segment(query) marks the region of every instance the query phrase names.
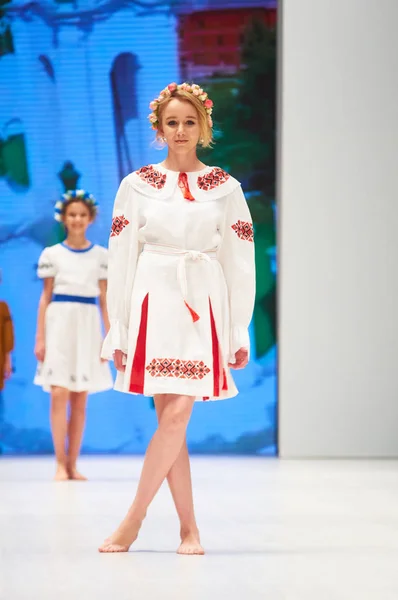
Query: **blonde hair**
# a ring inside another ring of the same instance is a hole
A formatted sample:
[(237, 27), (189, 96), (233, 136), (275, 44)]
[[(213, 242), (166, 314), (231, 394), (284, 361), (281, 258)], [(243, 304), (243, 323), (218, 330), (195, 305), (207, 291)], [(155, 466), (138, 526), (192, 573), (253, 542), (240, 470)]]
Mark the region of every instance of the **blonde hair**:
[[(206, 148), (211, 146), (213, 140), (212, 129), (208, 122), (209, 116), (203, 103), (198, 96), (196, 96), (190, 92), (183, 90), (177, 89), (168, 96), (161, 100), (158, 105), (158, 121), (161, 129), (162, 127), (162, 116), (169, 102), (173, 99), (177, 99), (181, 101), (188, 102), (195, 108), (198, 116), (199, 128), (200, 130), (199, 145)], [(162, 141), (162, 135), (158, 128), (156, 134), (156, 138), (158, 141)]]

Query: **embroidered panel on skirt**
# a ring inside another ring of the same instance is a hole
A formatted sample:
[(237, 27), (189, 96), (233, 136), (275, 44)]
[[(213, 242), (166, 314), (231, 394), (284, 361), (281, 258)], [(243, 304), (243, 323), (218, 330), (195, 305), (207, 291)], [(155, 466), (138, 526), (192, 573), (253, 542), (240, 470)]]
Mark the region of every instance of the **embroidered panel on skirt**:
[(167, 175), (155, 170), (153, 166), (149, 165), (150, 166), (145, 166), (136, 171), (136, 174), (144, 181), (153, 187), (157, 189), (161, 189), (165, 186)]
[(231, 226), (232, 228), (240, 239), (251, 242), (254, 242), (254, 238), (253, 225), (249, 222), (244, 222), (239, 220)]
[(197, 184), (200, 189), (204, 191), (208, 191), (213, 189), (225, 183), (230, 177), (230, 175), (222, 169), (216, 166), (212, 171), (200, 177), (198, 177)]
[(210, 368), (205, 365), (203, 361), (194, 361), (175, 359), (160, 358), (158, 359), (153, 359), (146, 369), (152, 377), (175, 377), (181, 379), (202, 379), (210, 372)]
[(129, 223), (129, 221), (123, 216), (125, 215), (121, 215), (119, 216), (115, 216), (112, 221), (111, 232), (110, 237), (118, 236)]

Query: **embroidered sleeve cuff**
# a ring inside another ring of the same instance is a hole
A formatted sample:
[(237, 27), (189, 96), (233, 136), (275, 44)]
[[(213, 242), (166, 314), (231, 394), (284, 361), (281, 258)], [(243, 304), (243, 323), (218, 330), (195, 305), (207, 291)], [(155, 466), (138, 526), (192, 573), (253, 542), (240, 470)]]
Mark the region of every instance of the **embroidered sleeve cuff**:
[(114, 351), (118, 349), (122, 351), (127, 354), (128, 344), (128, 332), (126, 327), (118, 321), (112, 321), (110, 329), (103, 343), (101, 355), (104, 359), (112, 360)]
[(250, 340), (248, 330), (246, 327), (236, 325), (231, 327), (230, 346), (231, 362), (233, 363), (235, 360), (235, 354), (239, 349), (243, 348), (247, 349), (250, 354)]

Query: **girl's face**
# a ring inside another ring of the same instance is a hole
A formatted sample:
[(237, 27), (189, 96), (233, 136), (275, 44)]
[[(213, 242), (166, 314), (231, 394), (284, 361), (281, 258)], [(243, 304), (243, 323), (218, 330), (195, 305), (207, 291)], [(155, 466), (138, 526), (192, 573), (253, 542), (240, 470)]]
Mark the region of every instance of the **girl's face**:
[(165, 139), (167, 144), (171, 150), (179, 154), (186, 154), (196, 149), (200, 135), (200, 127), (197, 112), (194, 106), (188, 101), (183, 101), (174, 97), (167, 105), (162, 115), (162, 127), (160, 133)]
[(63, 222), (65, 226), (69, 233), (78, 234), (84, 234), (91, 223), (93, 219), (90, 214), (89, 208), (85, 204), (85, 202), (77, 201), (73, 202), (67, 206), (65, 213), (63, 217)]

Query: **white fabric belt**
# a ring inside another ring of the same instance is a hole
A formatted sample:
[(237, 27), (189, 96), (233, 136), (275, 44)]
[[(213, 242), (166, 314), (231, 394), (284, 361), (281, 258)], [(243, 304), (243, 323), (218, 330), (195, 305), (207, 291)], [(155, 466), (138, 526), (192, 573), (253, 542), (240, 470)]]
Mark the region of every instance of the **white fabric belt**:
[(177, 277), (181, 292), (184, 301), (188, 306), (188, 286), (187, 281), (186, 266), (188, 262), (205, 261), (210, 263), (212, 260), (217, 260), (217, 253), (215, 250), (205, 251), (187, 250), (176, 247), (158, 244), (145, 243), (143, 247), (143, 252), (147, 252), (180, 257), (177, 267)]

